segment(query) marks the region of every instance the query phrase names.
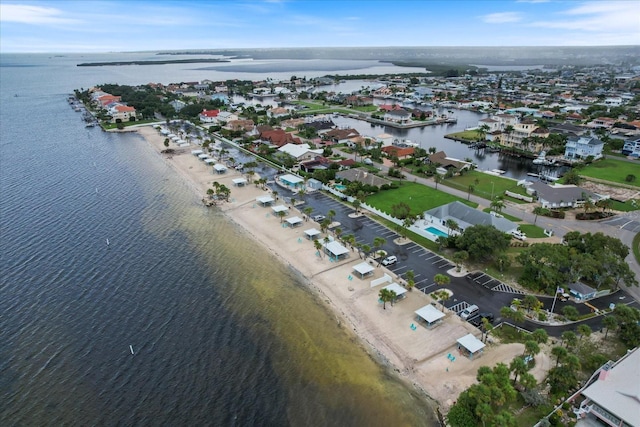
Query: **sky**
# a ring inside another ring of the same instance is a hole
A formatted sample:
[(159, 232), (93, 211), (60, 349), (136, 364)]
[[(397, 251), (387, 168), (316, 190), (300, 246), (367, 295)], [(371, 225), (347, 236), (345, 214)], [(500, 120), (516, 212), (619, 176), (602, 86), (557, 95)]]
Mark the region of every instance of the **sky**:
[(187, 1), (141, 0), (74, 0), (58, 1), (0, 0), (0, 53), (21, 52), (107, 52), (204, 49), (291, 47), (486, 46), (599, 46), (640, 44), (640, 0), (602, 1), (502, 0), (498, 1), (434, 0), (225, 0)]

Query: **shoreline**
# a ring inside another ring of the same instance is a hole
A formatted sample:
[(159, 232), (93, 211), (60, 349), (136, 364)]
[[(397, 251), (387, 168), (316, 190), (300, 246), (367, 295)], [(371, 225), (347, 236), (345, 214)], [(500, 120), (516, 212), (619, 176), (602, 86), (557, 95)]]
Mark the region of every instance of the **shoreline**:
[[(255, 241), (265, 248), (302, 279), (305, 284), (334, 314), (339, 325), (350, 330), (357, 337), (359, 342), (376, 361), (396, 373), (401, 380), (412, 386), (434, 403), (435, 410), (446, 414), (458, 395), (476, 381), (477, 368), (484, 365), (492, 366), (500, 362), (508, 364), (516, 355), (523, 354), (523, 344), (487, 345), (482, 356), (473, 360), (460, 356), (453, 363), (447, 356), (453, 353), (457, 355), (456, 340), (470, 332), (479, 338), (481, 332), (445, 308), (446, 316), (440, 325), (430, 330), (416, 321), (414, 311), (434, 301), (419, 291), (408, 292), (406, 298), (385, 309), (377, 302), (380, 286), (370, 287), (370, 281), (382, 277), (386, 270), (382, 267), (376, 267), (372, 276), (362, 280), (353, 275), (353, 266), (364, 261), (352, 251), (346, 259), (335, 263), (324, 257), (317, 257), (314, 245), (304, 237), (304, 229), (318, 226), (309, 219), (297, 228), (283, 227), (278, 218), (271, 214), (271, 209), (257, 206), (254, 199), (267, 192), (250, 183), (243, 187), (234, 187), (232, 179), (245, 176), (231, 168), (223, 175), (213, 174), (212, 168), (190, 153), (196, 146), (174, 148), (175, 152), (168, 155), (160, 152), (165, 149), (163, 136), (150, 125), (135, 130), (158, 156), (186, 181), (199, 200), (215, 180), (231, 189), (230, 201), (218, 206), (221, 212)], [(536, 358), (535, 376), (540, 380), (551, 362), (541, 352)], [(296, 207), (290, 207), (291, 215), (303, 216)], [(409, 328), (413, 323), (418, 323), (417, 329)]]

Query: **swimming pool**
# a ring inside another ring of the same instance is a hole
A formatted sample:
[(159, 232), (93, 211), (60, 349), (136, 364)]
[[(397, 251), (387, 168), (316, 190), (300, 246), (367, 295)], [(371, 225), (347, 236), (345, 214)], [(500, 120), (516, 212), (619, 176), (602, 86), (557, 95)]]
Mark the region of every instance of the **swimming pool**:
[(340, 184), (336, 184), (335, 183), (334, 188), (340, 191), (344, 191), (347, 187), (344, 185)]
[(448, 234), (439, 230), (439, 229), (433, 227), (429, 227), (424, 230), (426, 231), (437, 236), (442, 237), (448, 237)]

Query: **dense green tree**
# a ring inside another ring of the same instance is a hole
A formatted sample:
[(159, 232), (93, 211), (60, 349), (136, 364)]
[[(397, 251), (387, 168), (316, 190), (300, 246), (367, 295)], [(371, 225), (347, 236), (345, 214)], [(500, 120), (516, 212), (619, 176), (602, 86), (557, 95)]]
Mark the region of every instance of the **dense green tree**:
[(392, 302), (397, 296), (394, 290), (386, 289), (384, 288), (379, 291), (379, 297), (381, 301), (382, 299), (383, 305), (383, 309), (386, 309), (386, 303), (388, 302)]
[(616, 317), (618, 324), (618, 338), (629, 348), (637, 347), (640, 343), (640, 310), (623, 304), (617, 304), (612, 314)]
[(507, 234), (500, 231), (490, 225), (475, 225), (465, 229), (461, 235), (457, 237), (456, 246), (461, 250), (468, 251), (470, 259), (480, 261), (486, 261), (492, 259), (496, 253), (500, 253), (504, 251), (508, 248), (511, 239)]
[(607, 328), (604, 339), (606, 340), (609, 332), (611, 329), (615, 329), (618, 325), (618, 321), (615, 315), (608, 315), (604, 317), (603, 317), (602, 321), (604, 326)]
[(556, 368), (562, 360), (569, 354), (567, 349), (565, 347), (559, 346), (554, 346), (551, 351), (552, 355), (556, 357), (556, 366), (555, 364)]

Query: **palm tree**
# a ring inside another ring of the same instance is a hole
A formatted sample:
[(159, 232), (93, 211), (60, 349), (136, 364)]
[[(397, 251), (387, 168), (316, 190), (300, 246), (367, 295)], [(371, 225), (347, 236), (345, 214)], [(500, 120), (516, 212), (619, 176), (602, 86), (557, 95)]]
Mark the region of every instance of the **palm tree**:
[(456, 231), (459, 229), (459, 225), (455, 220), (451, 219), (447, 219), (445, 222), (445, 226), (449, 229), (449, 233), (447, 234), (451, 234), (451, 231)]
[(340, 237), (343, 231), (340, 227), (337, 227), (334, 231), (334, 233), (337, 239), (340, 240)]
[(329, 210), (326, 216), (330, 224), (331, 222), (332, 224), (334, 218), (336, 214), (335, 210)]
[(459, 251), (454, 253), (452, 258), (456, 265), (456, 271), (459, 272), (461, 271), (461, 267), (465, 260), (466, 261), (469, 257), (469, 253), (466, 251)]
[(439, 286), (444, 286), (450, 283), (450, 277), (446, 275), (442, 274), (436, 274), (434, 277), (434, 283)]
[(328, 218), (325, 218), (320, 224), (321, 230), (322, 232), (326, 232), (328, 230), (329, 226), (331, 223)]
[(516, 384), (518, 376), (521, 374), (525, 373), (528, 369), (528, 365), (527, 364), (522, 357), (515, 357), (512, 361), (510, 365), (510, 369), (514, 374), (514, 376), (513, 383)]
[(525, 355), (534, 356), (540, 352), (540, 348), (537, 342), (533, 340), (529, 340), (525, 342), (525, 352), (522, 354)]
[(581, 341), (583, 337), (587, 337), (587, 338), (591, 335), (592, 331), (592, 329), (586, 324), (582, 324), (577, 327), (577, 330), (580, 335), (579, 341)]
[(396, 296), (395, 292), (391, 290), (383, 288), (379, 292), (379, 297), (381, 301), (382, 299), (383, 305), (383, 309), (386, 309), (386, 303), (394, 300)]
[[(386, 242), (386, 241), (384, 238), (380, 237), (375, 237), (373, 241), (373, 248), (376, 253), (377, 253), (377, 250), (383, 246)], [(381, 261), (381, 259), (378, 264), (379, 267)]]
[(490, 208), (496, 212), (500, 212), (504, 209), (505, 205), (501, 197), (496, 197), (491, 201)]
[[(272, 193), (274, 198), (276, 199), (274, 200), (278, 200), (278, 191), (274, 190)], [(266, 180), (265, 181), (266, 183)]]
[(618, 321), (616, 317), (612, 316), (606, 316), (602, 319), (603, 325), (607, 328), (604, 339), (606, 340), (607, 338), (608, 332), (612, 329), (617, 327), (618, 325)]
[(353, 200), (352, 204), (355, 210), (355, 213), (358, 214), (361, 203), (358, 199), (354, 199), (354, 202)]
[(365, 244), (361, 246), (361, 251), (363, 252), (364, 256), (365, 260), (366, 259), (371, 250), (371, 248), (369, 245)]
[(321, 242), (320, 241), (316, 239), (315, 241), (314, 239), (314, 245), (315, 249), (319, 252), (318, 253), (322, 258), (322, 247), (323, 247)]
[(538, 216), (543, 214), (545, 211), (545, 209), (540, 206), (538, 206), (534, 208), (532, 212), (535, 215), (534, 220), (534, 225), (536, 224), (537, 218)]
[(444, 179), (439, 173), (435, 173), (434, 176), (435, 188), (437, 191), (438, 184), (442, 182)]
[(313, 212), (313, 208), (311, 207), (308, 207), (304, 208), (303, 212), (305, 215), (305, 221), (308, 221), (312, 212)]
[(487, 133), (489, 132), (490, 128), (487, 124), (483, 124), (483, 125), (476, 129), (477, 137), (479, 141), (484, 141)]
[(563, 343), (565, 343), (565, 347), (568, 349), (573, 348), (577, 342), (577, 338), (575, 333), (572, 331), (566, 331), (562, 333), (561, 338)]
[(565, 347), (559, 346), (555, 346), (557, 347), (553, 347), (551, 351), (552, 355), (556, 357), (556, 368), (562, 360), (568, 355), (568, 351)]
[(468, 200), (467, 198), (468, 202), (470, 200), (470, 196), (475, 190), (475, 186), (473, 185), (469, 185), (467, 191), (468, 189)]
[(280, 223), (282, 223), (283, 219), (286, 215), (286, 212), (284, 211), (279, 211), (275, 214), (280, 218)]

